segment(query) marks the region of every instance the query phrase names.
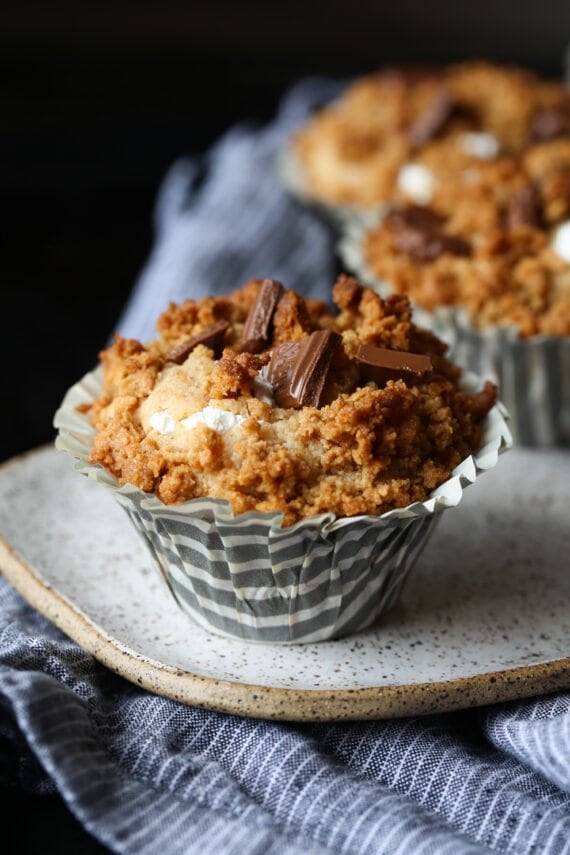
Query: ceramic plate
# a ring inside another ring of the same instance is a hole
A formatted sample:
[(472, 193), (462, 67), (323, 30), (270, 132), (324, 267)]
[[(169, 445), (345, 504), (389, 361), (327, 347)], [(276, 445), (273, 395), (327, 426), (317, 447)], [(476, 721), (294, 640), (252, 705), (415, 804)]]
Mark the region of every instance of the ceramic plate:
[(0, 467), (0, 568), (8, 580), (35, 607), (108, 667), (151, 691), (188, 703), (224, 711), (276, 719), (329, 720), (392, 717), (450, 710), (570, 688), (570, 531), (567, 520), (570, 501), (570, 455), (563, 451), (513, 450), (466, 495), (457, 509), (447, 511), (412, 575), (402, 602), (376, 627), (335, 642), (287, 646), (256, 645), (220, 637), (199, 628), (177, 609), (123, 511), (101, 487), (76, 474), (67, 455), (44, 448)]

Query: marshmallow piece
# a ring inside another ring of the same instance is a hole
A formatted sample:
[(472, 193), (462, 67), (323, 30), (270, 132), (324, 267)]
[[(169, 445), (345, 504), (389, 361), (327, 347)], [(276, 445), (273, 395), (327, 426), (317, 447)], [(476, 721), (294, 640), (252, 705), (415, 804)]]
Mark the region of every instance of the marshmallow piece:
[(569, 220), (562, 223), (556, 230), (551, 245), (552, 250), (562, 259), (570, 263), (570, 220)]
[(470, 132), (462, 135), (461, 140), (461, 145), (465, 153), (483, 160), (492, 160), (499, 154), (500, 148), (498, 140), (493, 135), (482, 132)]
[(246, 421), (245, 417), (219, 408), (208, 405), (202, 410), (180, 421), (182, 425), (187, 430), (193, 429), (200, 424), (205, 424), (210, 428), (218, 432), (224, 432), (230, 430)]
[(431, 171), (421, 164), (407, 164), (400, 169), (397, 178), (397, 187), (419, 205), (426, 205), (431, 201), (435, 187), (435, 182)]
[(160, 411), (153, 414), (150, 419), (150, 426), (162, 435), (173, 433), (175, 430), (175, 422), (171, 415), (166, 411)]

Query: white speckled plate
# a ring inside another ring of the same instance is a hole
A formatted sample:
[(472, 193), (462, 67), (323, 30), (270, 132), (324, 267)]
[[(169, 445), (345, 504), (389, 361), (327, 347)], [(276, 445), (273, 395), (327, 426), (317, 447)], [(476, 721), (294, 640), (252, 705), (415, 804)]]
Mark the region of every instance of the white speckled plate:
[(151, 567), (145, 550), (122, 510), (102, 488), (76, 474), (67, 455), (44, 448), (0, 467), (0, 569), (26, 599), (109, 668), (152, 691), (204, 707), (268, 718), (319, 720), (391, 717), (456, 709), (570, 687), (570, 530), (567, 519), (570, 502), (570, 454), (566, 451), (514, 450), (465, 495), (459, 508), (446, 512), (410, 579), (403, 601), (379, 626), (339, 641), (295, 646), (254, 645), (209, 634), (180, 612)]

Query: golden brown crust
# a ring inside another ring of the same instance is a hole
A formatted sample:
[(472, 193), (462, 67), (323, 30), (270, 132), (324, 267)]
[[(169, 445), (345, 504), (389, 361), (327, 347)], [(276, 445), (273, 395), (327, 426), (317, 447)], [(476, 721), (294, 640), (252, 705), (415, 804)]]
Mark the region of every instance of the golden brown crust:
[(570, 133), (569, 136), (540, 144), (529, 148), (524, 157), (524, 165), (530, 176), (538, 188), (541, 196), (543, 215), (546, 223), (553, 224), (570, 217)]
[(318, 323), (312, 319), (310, 308), (306, 301), (293, 291), (286, 291), (278, 305), (273, 320), (274, 327), (273, 340), (276, 344), (288, 341), (299, 341), (309, 333), (318, 328)]
[[(336, 515), (376, 514), (426, 498), (430, 491), (448, 477), (459, 461), (480, 444), (482, 420), (496, 399), (492, 385), (473, 397), (458, 390), (459, 371), (444, 358), (444, 347), (433, 335), (412, 326), (408, 301), (398, 294), (385, 301), (349, 277), (341, 276), (334, 289), (334, 298), (341, 312), (335, 315), (319, 304), (287, 291), (276, 316), (273, 340), (262, 354), (244, 353), (229, 345), (219, 360), (205, 345), (198, 345), (182, 365), (164, 364), (163, 353), (171, 344), (192, 335), (223, 315), (232, 325), (228, 338), (237, 343), (248, 308), (260, 284), (257, 280), (231, 296), (169, 306), (157, 323), (161, 335), (147, 346), (120, 337), (101, 355), (104, 375), (103, 389), (90, 414), (97, 432), (89, 459), (106, 467), (122, 481), (154, 493), (167, 504), (201, 496), (227, 498), (236, 514), (248, 510), (283, 511), (285, 525), (307, 516), (332, 510)], [(342, 344), (332, 364), (322, 408), (282, 409), (255, 395), (260, 370), (269, 358), (269, 349), (278, 342), (296, 341), (318, 328), (331, 328), (342, 335)], [(433, 377), (410, 388), (403, 380), (391, 381), (383, 388), (362, 382), (351, 354), (359, 342), (430, 354), (434, 365)], [(240, 423), (227, 431), (201, 423), (186, 429), (182, 421), (208, 406), (220, 408)], [(162, 434), (150, 424), (155, 413), (168, 414), (176, 428)]]

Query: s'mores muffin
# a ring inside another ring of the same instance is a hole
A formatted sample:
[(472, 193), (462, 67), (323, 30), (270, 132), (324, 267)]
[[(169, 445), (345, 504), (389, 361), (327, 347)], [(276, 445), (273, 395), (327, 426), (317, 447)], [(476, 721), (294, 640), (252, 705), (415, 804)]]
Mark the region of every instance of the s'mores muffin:
[(58, 445), (79, 459), (79, 470), (102, 482), (122, 504), (146, 542), (179, 605), (202, 624), (226, 634), (257, 641), (295, 642), (335, 638), (369, 625), (393, 603), (439, 511), (458, 503), (463, 487), (494, 462), (511, 441), (492, 386), (464, 376), (445, 356), (445, 344), (413, 323), (408, 298), (397, 295), (385, 299), (348, 276), (341, 276), (333, 289), (334, 313), (322, 302), (304, 299), (275, 280), (252, 281), (231, 295), (170, 305), (157, 322), (158, 337), (146, 344), (118, 337), (101, 355), (101, 369), (73, 387), (57, 415)]
[(483, 170), (483, 176), (473, 176), (482, 165), (519, 157), (529, 146), (554, 140), (570, 133), (570, 99), (564, 85), (544, 81), (527, 71), (477, 60), (437, 70), (414, 68), (385, 69), (354, 82), (336, 102), (320, 110), (292, 139), (283, 159), (284, 180), (298, 195), (337, 211), (347, 213), (372, 211), (395, 199), (425, 206), (451, 193), (457, 195), (475, 180), (494, 180), (492, 170)]

